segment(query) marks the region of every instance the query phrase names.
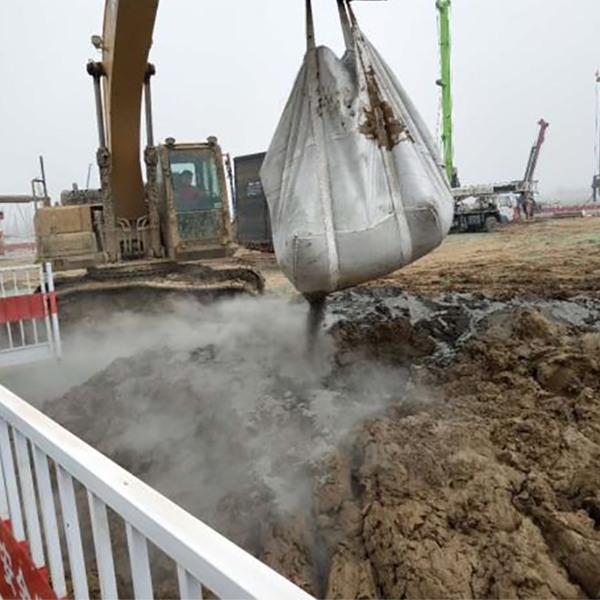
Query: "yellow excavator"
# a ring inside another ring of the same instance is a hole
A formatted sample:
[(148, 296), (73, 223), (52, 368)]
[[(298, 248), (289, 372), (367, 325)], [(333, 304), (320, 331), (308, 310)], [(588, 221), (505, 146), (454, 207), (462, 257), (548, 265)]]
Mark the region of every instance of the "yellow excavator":
[[(100, 175), (100, 190), (63, 193), (60, 206), (45, 206), (38, 209), (34, 219), (39, 261), (51, 261), (56, 270), (65, 273), (58, 281), (59, 296), (72, 296), (77, 292), (114, 292), (144, 289), (154, 292), (193, 292), (214, 295), (242, 292), (261, 293), (264, 286), (263, 278), (256, 270), (236, 263), (229, 258), (235, 249), (228, 195), (224, 156), (216, 138), (212, 137), (204, 143), (177, 143), (171, 137), (158, 147), (154, 141), (152, 114), (151, 79), (156, 70), (148, 61), (159, 0), (106, 0), (103, 36), (92, 36), (92, 44), (102, 52), (102, 62), (88, 62), (87, 69), (94, 82), (99, 145), (97, 159)], [(141, 137), (142, 103), (145, 108), (147, 143), (144, 151), (145, 179), (141, 167)]]

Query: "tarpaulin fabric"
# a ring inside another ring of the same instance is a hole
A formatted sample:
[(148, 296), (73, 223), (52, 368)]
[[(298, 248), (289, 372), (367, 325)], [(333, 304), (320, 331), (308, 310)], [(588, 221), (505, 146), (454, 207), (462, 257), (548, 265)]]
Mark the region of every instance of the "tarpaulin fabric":
[(453, 198), (435, 144), (417, 110), (391, 70), (362, 32), (347, 1), (338, 0), (347, 51), (340, 60), (330, 48), (315, 45), (311, 2), (307, 0), (307, 53), (261, 170), (261, 177), (271, 213), (274, 247), (280, 267), (297, 289), (304, 294), (324, 294), (376, 279), (409, 264), (436, 248), (448, 233), (453, 219)]

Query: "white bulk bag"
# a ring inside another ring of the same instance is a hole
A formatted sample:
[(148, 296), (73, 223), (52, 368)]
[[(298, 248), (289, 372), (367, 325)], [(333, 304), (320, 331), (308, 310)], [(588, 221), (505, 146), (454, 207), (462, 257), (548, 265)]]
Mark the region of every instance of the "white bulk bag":
[(315, 47), (311, 3), (307, 0), (307, 27), (308, 51), (262, 168), (261, 176), (271, 215), (275, 251), (281, 269), (301, 293), (321, 295), (382, 277), (414, 261), (436, 248), (448, 233), (453, 219), (453, 199), (435, 144), (410, 99), (387, 65), (362, 33), (347, 0), (338, 0), (347, 51), (341, 60), (327, 47)]

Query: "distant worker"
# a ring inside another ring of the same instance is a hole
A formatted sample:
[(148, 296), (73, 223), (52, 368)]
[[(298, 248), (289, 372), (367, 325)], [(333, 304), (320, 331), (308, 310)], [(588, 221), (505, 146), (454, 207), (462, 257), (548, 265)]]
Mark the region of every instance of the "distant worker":
[(528, 195), (522, 194), (518, 200), (518, 209), (522, 219), (529, 220), (532, 218), (533, 209), (531, 199)]
[(531, 220), (533, 216), (533, 202), (531, 197), (527, 195), (525, 198), (524, 202), (524, 206), (525, 214), (527, 220)]

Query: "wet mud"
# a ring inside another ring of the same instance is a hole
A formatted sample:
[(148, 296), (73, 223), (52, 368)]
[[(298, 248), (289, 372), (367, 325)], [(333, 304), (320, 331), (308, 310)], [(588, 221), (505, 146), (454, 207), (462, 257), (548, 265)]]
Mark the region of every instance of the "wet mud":
[[(291, 327), (272, 306), (273, 333), (229, 338), (214, 332), (191, 347), (159, 347), (117, 362), (43, 409), (68, 428), (317, 597), (328, 598), (595, 598), (600, 592), (600, 300), (586, 297), (553, 300), (529, 295), (499, 300), (482, 295), (454, 294), (422, 297), (383, 287), (339, 293), (329, 298), (315, 354), (308, 356), (300, 325), (308, 309), (292, 302), (297, 319)], [(293, 329), (282, 345), (284, 327)]]

